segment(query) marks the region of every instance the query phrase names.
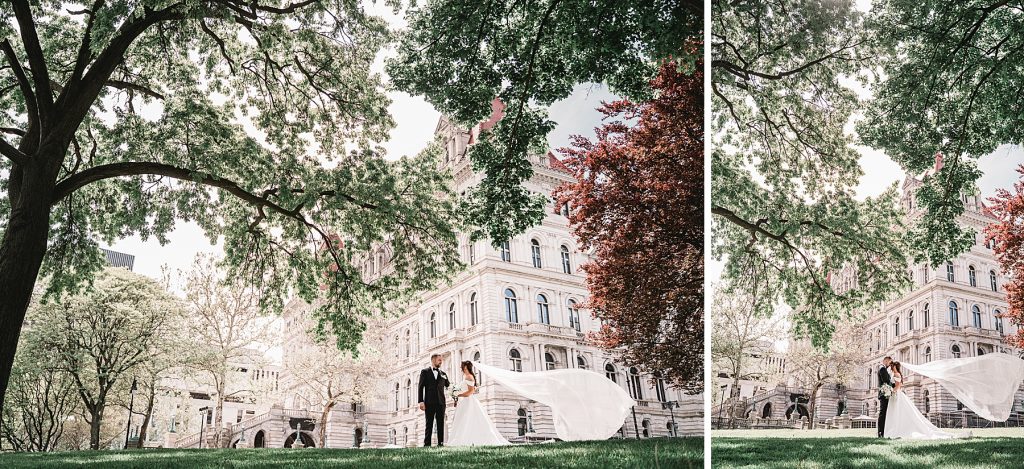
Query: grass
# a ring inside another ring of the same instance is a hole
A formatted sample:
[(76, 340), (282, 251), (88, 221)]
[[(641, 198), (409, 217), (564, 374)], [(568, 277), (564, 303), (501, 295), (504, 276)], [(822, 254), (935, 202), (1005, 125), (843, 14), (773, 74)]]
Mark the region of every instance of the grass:
[(922, 441), (887, 440), (875, 438), (875, 429), (838, 430), (713, 430), (711, 458), (713, 468), (779, 469), (784, 468), (820, 469), (829, 468), (883, 468), (888, 469), (909, 468), (918, 469), (931, 468), (968, 469), (1024, 467), (1024, 428), (1008, 429), (972, 429), (972, 438), (957, 440)]
[(284, 467), (323, 468), (435, 468), (439, 467), (476, 468), (703, 468), (703, 442), (701, 438), (674, 439), (620, 440), (551, 443), (502, 447), (454, 448), (365, 449), (158, 449), (150, 450), (0, 454), (0, 467), (5, 469), (28, 468), (133, 468), (152, 469), (175, 468), (257, 468)]

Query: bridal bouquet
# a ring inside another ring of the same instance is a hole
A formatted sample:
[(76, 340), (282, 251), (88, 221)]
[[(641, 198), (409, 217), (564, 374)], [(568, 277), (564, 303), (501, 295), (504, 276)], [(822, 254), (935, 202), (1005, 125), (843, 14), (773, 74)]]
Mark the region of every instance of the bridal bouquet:
[(888, 384), (884, 384), (879, 387), (879, 394), (880, 398), (885, 398), (887, 399), (891, 397), (893, 393), (893, 387)]
[(459, 394), (465, 393), (465, 389), (463, 389), (463, 385), (461, 384), (456, 384), (451, 387), (450, 393), (451, 397), (457, 400), (459, 398)]

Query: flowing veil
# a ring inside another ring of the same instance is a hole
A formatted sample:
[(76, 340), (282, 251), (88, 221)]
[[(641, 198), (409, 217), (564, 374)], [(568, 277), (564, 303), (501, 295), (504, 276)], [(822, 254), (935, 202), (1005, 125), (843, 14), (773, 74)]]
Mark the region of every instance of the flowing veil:
[(1001, 353), (992, 353), (976, 357), (947, 359), (921, 364), (900, 363), (903, 368), (933, 379), (952, 394), (967, 407), (983, 418), (995, 421), (1006, 421), (1012, 409), (1015, 393), (1024, 379), (1024, 360), (1013, 355)]
[(601, 374), (581, 369), (563, 369), (538, 372), (516, 372), (474, 362), (474, 366), (491, 379), (517, 394), (551, 407), (557, 437), (565, 441), (588, 440), (601, 440), (609, 438), (619, 431), (635, 402), (621, 387)]

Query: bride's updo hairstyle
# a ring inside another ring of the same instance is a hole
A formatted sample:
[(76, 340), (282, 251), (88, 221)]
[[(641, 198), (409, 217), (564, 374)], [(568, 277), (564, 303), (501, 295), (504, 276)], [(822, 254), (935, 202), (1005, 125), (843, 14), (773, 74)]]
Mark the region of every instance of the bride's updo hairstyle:
[(892, 366), (894, 370), (902, 375), (901, 364), (901, 363), (897, 361), (893, 361)]
[(467, 360), (462, 362), (461, 365), (464, 370), (468, 370), (470, 374), (476, 375), (474, 371), (472, 362)]

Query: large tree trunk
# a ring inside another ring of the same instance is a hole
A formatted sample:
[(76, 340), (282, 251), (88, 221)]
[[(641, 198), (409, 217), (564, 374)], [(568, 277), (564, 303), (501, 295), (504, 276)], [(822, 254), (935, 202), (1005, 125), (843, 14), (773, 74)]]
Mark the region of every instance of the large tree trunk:
[(143, 443), (146, 437), (147, 431), (151, 418), (154, 405), (155, 393), (155, 383), (150, 383), (154, 385), (150, 387), (150, 392), (148, 397), (143, 421), (139, 432), (137, 444), (137, 448), (143, 448)]
[(54, 182), (44, 167), (23, 168), (16, 166), (12, 170), (9, 185), (9, 199), (11, 203), (10, 218), (0, 241), (0, 412), (3, 408), (3, 400), (10, 378), (20, 334), (36, 281), (46, 250), (50, 218), (50, 203)]
[(334, 400), (330, 399), (326, 406), (324, 406), (319, 423), (318, 434), (318, 442), (319, 448), (326, 448), (326, 428), (329, 416), (331, 411), (336, 404)]
[(102, 412), (91, 412), (90, 427), (90, 449), (95, 450), (99, 450), (101, 424), (102, 422)]

